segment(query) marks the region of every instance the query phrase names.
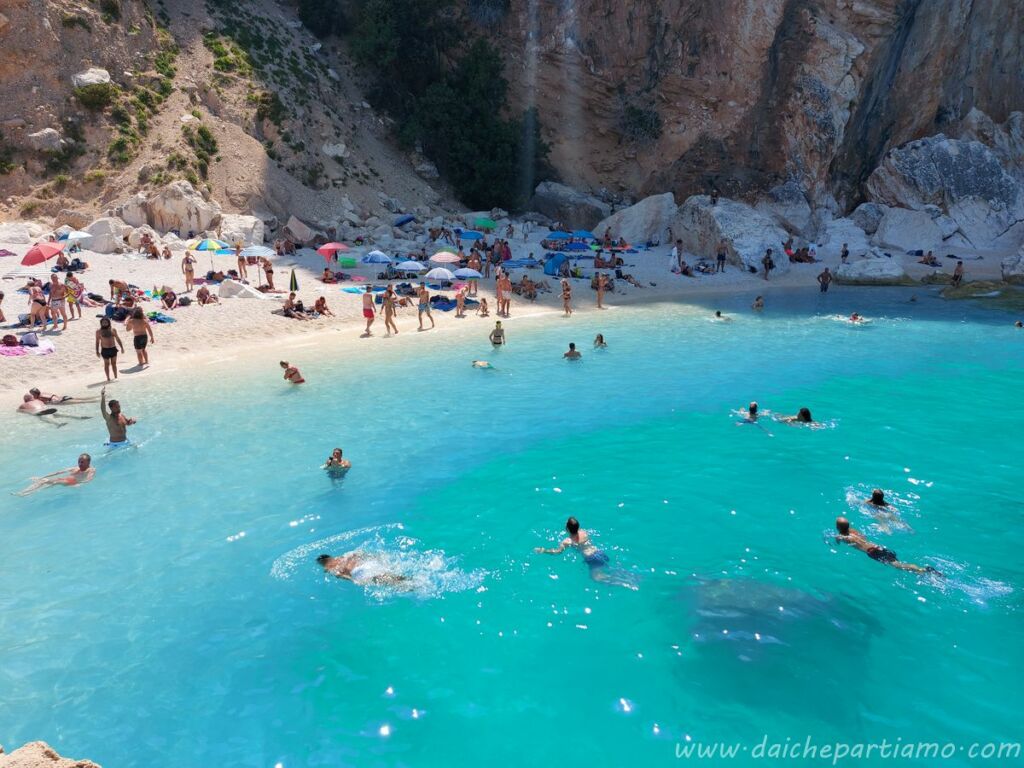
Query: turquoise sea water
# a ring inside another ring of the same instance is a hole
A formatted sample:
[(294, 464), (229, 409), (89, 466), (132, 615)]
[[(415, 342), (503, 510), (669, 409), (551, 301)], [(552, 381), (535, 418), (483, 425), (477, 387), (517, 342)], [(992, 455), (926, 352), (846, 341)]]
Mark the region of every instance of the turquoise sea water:
[[(649, 765), (676, 761), (676, 743), (876, 742), (998, 743), (1024, 741), (1021, 453), (1024, 335), (1005, 314), (897, 290), (866, 293), (771, 296), (762, 316), (748, 310), (752, 295), (721, 301), (733, 323), (710, 322), (711, 306), (665, 305), (508, 325), (509, 345), (496, 353), (484, 342), (440, 334), (366, 343), (366, 358), (291, 351), (310, 383), (299, 391), (284, 386), (274, 360), (260, 368), (213, 366), (165, 388), (154, 378), (118, 386), (140, 448), (103, 456), (98, 418), (56, 430), (12, 418), (0, 454), (5, 495), (32, 475), (69, 465), (82, 449), (97, 457), (98, 478), (85, 488), (48, 491), (0, 503), (0, 744), (40, 739), (111, 768), (125, 766)], [(396, 595), (325, 577), (313, 558), (359, 547), (378, 553), (413, 579), (416, 592)], [(532, 553), (559, 540), (566, 516), (576, 515), (632, 588), (593, 582), (579, 556)], [(943, 570), (945, 581), (898, 572), (828, 539), (837, 514), (910, 561)], [(771, 422), (741, 426), (732, 411), (752, 399), (780, 414), (808, 405), (827, 428), (812, 430)], [(877, 485), (887, 491), (910, 530), (876, 523), (856, 501)], [(317, 467), (333, 446), (342, 444), (355, 469), (335, 484)], [(874, 320), (856, 328), (828, 317), (855, 309)], [(559, 359), (568, 341), (577, 341), (585, 358), (576, 364)], [(600, 330), (610, 347), (595, 353), (589, 343)], [(493, 361), (496, 371), (473, 370), (476, 356)], [(975, 764), (960, 752), (943, 765)]]

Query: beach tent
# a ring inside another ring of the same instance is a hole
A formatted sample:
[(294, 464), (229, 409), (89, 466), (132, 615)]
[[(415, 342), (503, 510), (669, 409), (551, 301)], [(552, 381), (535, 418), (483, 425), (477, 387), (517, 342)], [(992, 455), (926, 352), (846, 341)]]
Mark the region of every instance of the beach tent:
[(564, 254), (559, 253), (553, 255), (545, 262), (544, 269), (544, 274), (550, 276), (557, 276), (562, 263), (568, 259)]

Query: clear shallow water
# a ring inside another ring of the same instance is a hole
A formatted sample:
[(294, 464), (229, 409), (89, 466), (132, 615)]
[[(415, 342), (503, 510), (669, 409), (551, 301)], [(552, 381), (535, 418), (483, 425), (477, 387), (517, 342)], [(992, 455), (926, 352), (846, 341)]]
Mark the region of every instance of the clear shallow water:
[[(0, 524), (0, 743), (40, 739), (108, 766), (181, 765), (285, 766), (523, 764), (594, 765), (672, 761), (677, 741), (845, 740), (1019, 741), (1022, 701), (1020, 434), (1023, 336), (1005, 314), (879, 290), (868, 313), (863, 295), (773, 297), (760, 318), (747, 311), (752, 296), (720, 303), (734, 323), (712, 323), (706, 306), (612, 311), (599, 318), (545, 319), (524, 330), (511, 320), (506, 350), (451, 336), (409, 339), (398, 356), (368, 345), (370, 364), (333, 355), (314, 363), (291, 351), (312, 384), (300, 392), (283, 388), (277, 367), (203, 370), (171, 391), (153, 391), (141, 381), (120, 391), (143, 448), (99, 458), (99, 476), (90, 486), (4, 501)], [(44, 432), (13, 421), (14, 439), (0, 449), (4, 492), (34, 473), (68, 465), (79, 450), (99, 453), (96, 420)], [(314, 555), (359, 546), (378, 551), (416, 579), (417, 594), (397, 596), (323, 578)], [(577, 516), (638, 589), (595, 584), (575, 555), (537, 556), (531, 548), (555, 543), (569, 514)], [(949, 572), (945, 583), (915, 578), (825, 542), (839, 513), (908, 560)], [(830, 428), (810, 431), (775, 423), (739, 427), (730, 411), (752, 399), (783, 414), (807, 404)], [(854, 501), (877, 484), (888, 491), (911, 530), (881, 530)], [(335, 485), (317, 467), (334, 444), (343, 445), (356, 468)], [(857, 310), (875, 318), (856, 329), (825, 316)], [(570, 339), (584, 350), (580, 364), (558, 360)], [(603, 330), (611, 348), (594, 354), (589, 341)], [(498, 370), (474, 371), (468, 361), (483, 356)], [(28, 433), (38, 438), (29, 455), (18, 442)]]

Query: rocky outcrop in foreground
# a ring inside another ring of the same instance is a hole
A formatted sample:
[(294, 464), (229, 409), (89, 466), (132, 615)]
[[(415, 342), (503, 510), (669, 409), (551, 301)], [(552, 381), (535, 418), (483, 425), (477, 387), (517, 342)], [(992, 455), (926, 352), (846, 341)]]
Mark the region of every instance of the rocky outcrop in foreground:
[(0, 746), (0, 768), (100, 768), (100, 766), (88, 760), (77, 760), (62, 757), (45, 742), (39, 741), (26, 744), (6, 755)]

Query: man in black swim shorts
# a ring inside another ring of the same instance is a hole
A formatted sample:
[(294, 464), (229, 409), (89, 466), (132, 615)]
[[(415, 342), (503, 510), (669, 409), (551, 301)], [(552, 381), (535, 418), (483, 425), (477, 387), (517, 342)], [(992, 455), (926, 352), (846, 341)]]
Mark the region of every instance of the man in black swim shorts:
[(901, 570), (922, 574), (929, 573), (941, 576), (942, 574), (930, 566), (922, 566), (901, 562), (895, 552), (883, 546), (868, 541), (862, 533), (850, 527), (849, 521), (843, 517), (837, 517), (835, 523), (838, 534), (834, 537), (836, 542), (848, 544), (861, 551), (865, 552), (871, 559), (891, 566)]

